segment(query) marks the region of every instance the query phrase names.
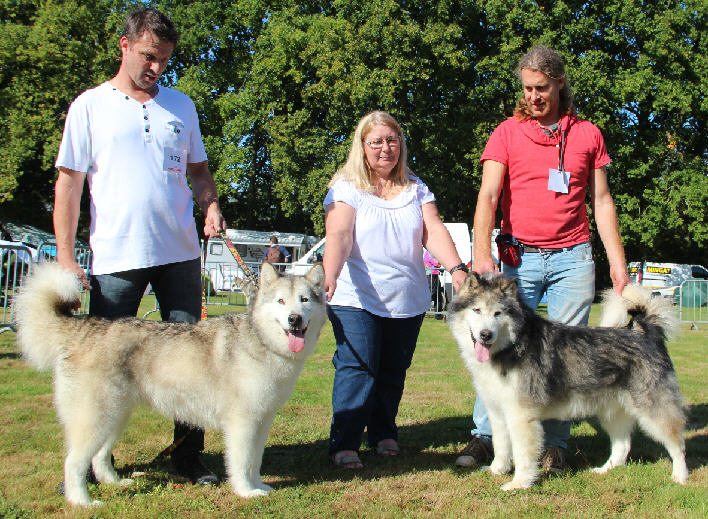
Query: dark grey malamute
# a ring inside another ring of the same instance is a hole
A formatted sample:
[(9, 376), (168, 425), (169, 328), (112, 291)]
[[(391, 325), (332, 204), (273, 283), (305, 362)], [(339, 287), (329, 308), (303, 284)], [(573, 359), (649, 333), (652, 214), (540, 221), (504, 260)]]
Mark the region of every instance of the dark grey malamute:
[(672, 480), (684, 485), (688, 477), (683, 436), (685, 421), (677, 379), (665, 344), (675, 323), (674, 310), (659, 298), (653, 299), (648, 291), (635, 285), (625, 287), (621, 298), (611, 290), (605, 293), (601, 327), (580, 327), (562, 325), (542, 318), (520, 301), (515, 280), (492, 274), (478, 275), (473, 272), (467, 278), (451, 305), (449, 323), (478, 393), (486, 405), (492, 429), (494, 459), (487, 469), (496, 474), (509, 473), (515, 465), (514, 478), (501, 489), (528, 488), (538, 476), (538, 456), (543, 444), (542, 419), (564, 419), (598, 416), (611, 441), (611, 455), (604, 465), (592, 470), (600, 474), (624, 464), (630, 449), (630, 438), (635, 422), (649, 435), (664, 445), (673, 461)]

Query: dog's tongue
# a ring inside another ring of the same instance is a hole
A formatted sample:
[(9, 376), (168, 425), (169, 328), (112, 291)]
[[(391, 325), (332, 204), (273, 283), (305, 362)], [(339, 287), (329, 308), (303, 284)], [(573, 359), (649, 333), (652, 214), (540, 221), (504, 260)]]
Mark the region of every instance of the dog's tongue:
[(490, 355), (489, 349), (480, 343), (475, 340), (474, 346), (476, 359), (481, 363), (489, 361)]
[(305, 344), (304, 333), (301, 331), (297, 331), (293, 332), (288, 332), (288, 346), (290, 350), (295, 353), (298, 353), (303, 350)]

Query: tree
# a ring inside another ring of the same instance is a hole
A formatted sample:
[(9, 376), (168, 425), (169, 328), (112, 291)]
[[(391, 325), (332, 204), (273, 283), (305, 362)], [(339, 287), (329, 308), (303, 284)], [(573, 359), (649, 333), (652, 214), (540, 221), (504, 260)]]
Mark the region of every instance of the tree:
[(6, 1), (0, 4), (0, 113), (0, 128), (3, 138), (0, 142), (0, 205), (5, 216), (51, 229), (51, 214), (49, 210), (53, 202), (54, 162), (57, 154), (66, 113), (71, 102), (78, 93), (106, 79), (117, 70), (117, 48), (109, 44), (122, 26), (122, 15), (111, 1), (79, 2), (40, 2), (24, 0)]

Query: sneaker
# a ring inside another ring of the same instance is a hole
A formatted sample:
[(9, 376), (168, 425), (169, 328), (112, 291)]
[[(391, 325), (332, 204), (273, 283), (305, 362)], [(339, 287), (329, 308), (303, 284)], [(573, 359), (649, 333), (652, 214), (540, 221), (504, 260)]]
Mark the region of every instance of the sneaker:
[(202, 463), (201, 455), (195, 455), (177, 458), (172, 460), (173, 467), (179, 475), (190, 480), (193, 484), (204, 485), (217, 485), (219, 481), (217, 476)]
[(490, 464), (493, 458), (493, 450), (489, 442), (484, 440), (479, 437), (474, 437), (470, 443), (461, 451), (455, 462), (455, 465), (468, 468), (477, 466), (488, 465)]
[(547, 473), (560, 474), (566, 473), (567, 467), (568, 469), (565, 457), (565, 449), (557, 446), (553, 446), (546, 449), (541, 459), (541, 466), (543, 471)]

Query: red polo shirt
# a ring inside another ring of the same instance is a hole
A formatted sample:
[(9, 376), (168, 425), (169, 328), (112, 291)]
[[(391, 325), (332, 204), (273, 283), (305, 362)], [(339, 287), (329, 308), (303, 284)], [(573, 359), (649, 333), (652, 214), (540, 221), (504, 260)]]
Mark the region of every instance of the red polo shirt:
[(515, 118), (510, 118), (500, 124), (491, 135), (480, 161), (493, 160), (507, 165), (503, 183), (502, 201), (502, 232), (512, 234), (521, 242), (532, 246), (553, 248), (573, 246), (589, 240), (589, 226), (585, 203), (589, 176), (592, 171), (607, 165), (610, 161), (601, 132), (596, 126), (575, 116), (563, 116), (558, 123), (565, 136), (564, 170), (569, 173), (569, 186), (567, 195), (548, 190), (549, 168), (559, 168), (560, 139), (547, 136), (534, 118), (522, 122)]

